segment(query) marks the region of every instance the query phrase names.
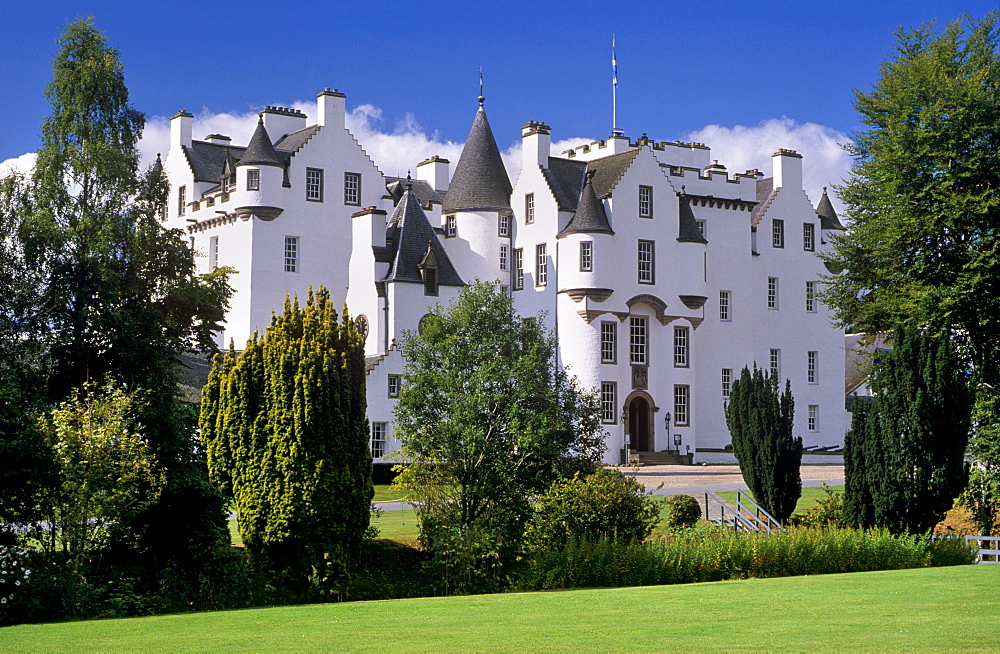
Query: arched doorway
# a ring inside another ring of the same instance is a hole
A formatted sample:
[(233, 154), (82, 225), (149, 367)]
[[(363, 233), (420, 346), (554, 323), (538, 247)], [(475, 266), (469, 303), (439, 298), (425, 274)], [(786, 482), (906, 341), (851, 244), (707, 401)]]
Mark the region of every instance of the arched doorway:
[(628, 418), (629, 450), (642, 452), (651, 451), (652, 443), (651, 424), (651, 407), (645, 396), (637, 395), (630, 399), (628, 406)]

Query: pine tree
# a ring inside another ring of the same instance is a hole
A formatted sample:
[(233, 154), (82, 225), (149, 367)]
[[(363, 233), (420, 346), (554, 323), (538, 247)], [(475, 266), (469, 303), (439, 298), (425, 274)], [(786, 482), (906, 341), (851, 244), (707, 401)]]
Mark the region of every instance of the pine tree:
[(312, 590), (324, 593), (336, 590), (356, 558), (369, 521), (373, 491), (366, 410), (363, 342), (345, 312), (339, 324), (328, 291), (321, 287), (314, 295), (311, 288), (305, 308), (287, 299), (283, 313), (275, 315), (262, 339), (256, 333), (242, 353), (218, 354), (204, 392), (200, 422), (212, 480), (235, 501), (241, 535), (256, 563), (286, 581), (295, 593)]
[(852, 410), (852, 420), (850, 430), (845, 434), (844, 453), (844, 464), (845, 486), (843, 511), (845, 523), (854, 527), (869, 528), (874, 526), (874, 510), (871, 486), (868, 478), (875, 470), (874, 463), (868, 459), (877, 457), (881, 444), (877, 439), (877, 412), (873, 411), (871, 401), (865, 398), (856, 400)]
[(726, 410), (726, 420), (732, 439), (733, 450), (751, 494), (760, 505), (778, 520), (783, 522), (790, 516), (801, 493), (800, 467), (802, 454), (802, 438), (793, 436), (794, 402), (787, 380), (784, 392), (779, 395), (777, 378), (754, 366), (753, 373), (745, 366), (738, 380), (733, 382)]

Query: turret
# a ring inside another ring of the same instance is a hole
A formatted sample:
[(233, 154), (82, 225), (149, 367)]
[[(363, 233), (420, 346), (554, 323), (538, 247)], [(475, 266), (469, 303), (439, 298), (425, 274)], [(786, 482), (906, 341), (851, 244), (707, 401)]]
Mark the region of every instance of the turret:
[[(243, 155), (236, 164), (236, 181), (234, 191), (234, 198), (239, 206), (234, 210), (242, 219), (247, 220), (255, 216), (263, 220), (273, 220), (284, 210), (274, 205), (281, 204), (275, 200), (275, 194), (281, 191), (284, 172), (284, 161), (273, 147), (262, 115)], [(229, 155), (227, 150), (227, 165)]]
[(823, 194), (815, 210), (821, 221), (821, 229), (843, 231), (844, 227), (840, 222), (836, 212), (833, 207), (827, 193), (827, 187), (823, 187)]
[(560, 258), (559, 285), (561, 289), (589, 289), (614, 288), (614, 281), (619, 272), (613, 257), (614, 249), (613, 240), (614, 232), (609, 223), (603, 200), (597, 197), (592, 182), (593, 172), (587, 174), (576, 212), (567, 225), (557, 236), (560, 241)]
[(707, 287), (705, 270), (707, 246), (707, 241), (699, 228), (684, 186), (682, 186), (678, 198), (679, 207), (678, 220), (678, 260), (674, 269), (679, 298), (690, 310), (700, 309), (707, 300)]

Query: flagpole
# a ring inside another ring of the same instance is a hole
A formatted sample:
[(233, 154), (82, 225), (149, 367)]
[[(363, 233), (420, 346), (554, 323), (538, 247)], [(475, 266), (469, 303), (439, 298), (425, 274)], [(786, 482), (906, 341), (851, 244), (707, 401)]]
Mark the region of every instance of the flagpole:
[(616, 136), (618, 132), (617, 121), (617, 87), (618, 83), (617, 74), (617, 64), (615, 50), (616, 35), (613, 32), (612, 43), (613, 92), (612, 105), (612, 128), (613, 126), (612, 134)]

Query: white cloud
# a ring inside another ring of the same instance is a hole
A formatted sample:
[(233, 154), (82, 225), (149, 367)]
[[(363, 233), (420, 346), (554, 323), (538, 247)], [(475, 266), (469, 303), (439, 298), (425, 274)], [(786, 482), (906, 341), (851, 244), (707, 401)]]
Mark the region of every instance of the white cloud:
[(26, 153), (18, 157), (0, 161), (0, 178), (6, 177), (14, 173), (20, 173), (24, 175), (30, 175), (34, 169), (37, 154), (33, 153)]

